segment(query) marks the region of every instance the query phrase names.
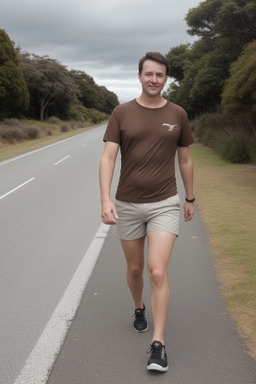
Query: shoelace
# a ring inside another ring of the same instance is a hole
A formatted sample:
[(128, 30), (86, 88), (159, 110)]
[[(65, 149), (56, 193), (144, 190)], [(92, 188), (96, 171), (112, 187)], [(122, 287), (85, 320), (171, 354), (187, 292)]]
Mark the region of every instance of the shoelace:
[(145, 319), (144, 310), (142, 309), (140, 310), (136, 310), (134, 314), (133, 313), (132, 317), (135, 317), (137, 321), (138, 320), (143, 320)]
[(147, 351), (147, 354), (150, 354), (151, 352), (151, 358), (154, 359), (162, 359), (163, 361), (164, 357), (164, 347), (162, 346), (156, 347), (156, 346), (151, 344)]

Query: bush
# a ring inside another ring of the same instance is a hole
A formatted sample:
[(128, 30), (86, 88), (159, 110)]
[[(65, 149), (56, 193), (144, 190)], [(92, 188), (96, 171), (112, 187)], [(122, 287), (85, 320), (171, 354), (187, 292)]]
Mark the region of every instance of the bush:
[(69, 131), (69, 127), (67, 125), (63, 125), (62, 127), (61, 125), (61, 132), (63, 132), (64, 133)]
[(251, 126), (252, 122), (243, 120), (243, 125), (240, 121), (235, 121), (232, 117), (218, 113), (211, 114), (205, 114), (191, 122), (191, 128), (195, 135), (197, 141), (213, 149), (223, 157), (226, 160), (232, 163), (247, 163), (252, 161), (254, 157), (255, 145), (253, 147), (251, 133), (252, 135), (253, 130)]
[(14, 118), (9, 118), (11, 119), (4, 119), (3, 123), (5, 126), (16, 127), (20, 125), (20, 124), (19, 120)]
[(80, 104), (75, 104), (77, 105), (73, 105), (69, 110), (67, 115), (68, 117), (68, 119), (72, 119), (76, 121), (80, 121), (84, 122), (88, 120), (89, 120), (89, 113), (87, 108)]
[(24, 132), (29, 140), (36, 139), (40, 137), (39, 128), (36, 126), (26, 126), (24, 130)]
[(223, 140), (219, 147), (215, 148), (221, 155), (225, 160), (227, 160), (232, 163), (248, 163), (252, 161), (252, 157), (250, 152), (250, 144), (248, 138), (247, 138), (239, 133), (235, 133), (234, 135), (228, 136), (223, 137)]
[(4, 126), (3, 124), (0, 129), (0, 137), (2, 142), (10, 144), (14, 144), (16, 142), (23, 141), (25, 138), (25, 136), (21, 129), (18, 127), (8, 126)]
[(48, 118), (47, 121), (48, 122), (52, 124), (59, 124), (61, 121), (58, 117), (54, 116), (52, 116)]
[(93, 109), (88, 109), (89, 113), (90, 119), (93, 123), (99, 123), (107, 119), (109, 117), (106, 114), (97, 110), (92, 108)]

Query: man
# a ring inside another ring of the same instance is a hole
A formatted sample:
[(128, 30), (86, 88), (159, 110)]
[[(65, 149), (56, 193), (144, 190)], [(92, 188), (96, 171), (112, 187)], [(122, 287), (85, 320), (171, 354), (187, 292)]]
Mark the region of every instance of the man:
[[(138, 98), (115, 108), (112, 114), (104, 136), (105, 146), (100, 165), (100, 177), (102, 212), (102, 220), (105, 224), (116, 225), (116, 232), (121, 241), (127, 264), (127, 281), (134, 301), (135, 311), (134, 329), (141, 333), (148, 329), (145, 313), (145, 308), (142, 297), (143, 289), (144, 243), (147, 236), (148, 248), (148, 272), (151, 285), (151, 306), (154, 328), (152, 341), (148, 353), (151, 353), (148, 361), (147, 370), (168, 371), (167, 356), (165, 346), (164, 335), (169, 303), (169, 287), (167, 274), (168, 264), (175, 240), (178, 235), (180, 201), (177, 192), (174, 165), (175, 154), (177, 149), (180, 170), (184, 185), (186, 196), (184, 207), (184, 218), (186, 222), (192, 219), (194, 211), (193, 178), (193, 165), (189, 150), (189, 146), (193, 141), (185, 111), (180, 107), (166, 100), (161, 96), (161, 92), (166, 82), (169, 71), (167, 59), (158, 52), (149, 52), (140, 60), (138, 77), (142, 87), (142, 93)], [(119, 184), (117, 189), (115, 205), (110, 198), (110, 190), (116, 157), (120, 147), (121, 153), (121, 170)]]

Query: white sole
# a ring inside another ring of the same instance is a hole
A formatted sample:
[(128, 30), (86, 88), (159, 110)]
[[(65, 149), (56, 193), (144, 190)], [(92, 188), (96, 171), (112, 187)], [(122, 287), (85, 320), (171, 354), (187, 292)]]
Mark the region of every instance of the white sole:
[(135, 328), (134, 329), (136, 332), (141, 333), (146, 332), (148, 330), (148, 326), (146, 329), (140, 331)]
[(168, 371), (168, 365), (167, 367), (163, 367), (157, 364), (153, 363), (147, 366), (147, 370), (154, 370), (164, 372)]

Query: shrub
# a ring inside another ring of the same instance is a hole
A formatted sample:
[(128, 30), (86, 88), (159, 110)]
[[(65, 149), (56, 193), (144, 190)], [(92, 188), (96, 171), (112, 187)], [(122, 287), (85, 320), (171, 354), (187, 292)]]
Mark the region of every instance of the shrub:
[(77, 105), (73, 105), (69, 110), (67, 115), (68, 117), (68, 119), (72, 119), (76, 121), (80, 121), (84, 122), (88, 120), (89, 120), (89, 113), (87, 108), (80, 104), (75, 104)]
[(92, 108), (93, 109), (88, 109), (89, 113), (90, 119), (93, 123), (100, 123), (100, 122), (105, 120), (107, 119), (107, 115), (106, 114), (101, 112), (97, 110)]
[(9, 118), (11, 119), (4, 119), (3, 124), (6, 126), (15, 127), (20, 126), (20, 122), (19, 120), (14, 118)]
[(1, 126), (0, 133), (1, 141), (9, 144), (13, 144), (16, 142), (23, 141), (25, 138), (24, 132), (18, 127), (10, 126), (3, 126), (5, 125)]
[(52, 116), (48, 118), (47, 121), (48, 122), (52, 124), (59, 124), (61, 120), (57, 117), (56, 116)]
[(36, 139), (40, 137), (39, 130), (37, 126), (26, 126), (24, 130), (24, 132), (29, 140)]
[(217, 150), (225, 160), (227, 160), (232, 163), (248, 163), (252, 161), (252, 157), (250, 152), (250, 146), (248, 138), (244, 136), (239, 133), (235, 133), (235, 134), (228, 136), (224, 136), (223, 139), (222, 145), (216, 148)]
[(243, 124), (232, 117), (218, 113), (211, 114), (206, 114), (196, 119), (190, 124), (197, 140), (203, 144), (213, 149), (223, 157), (226, 160), (232, 163), (246, 163), (251, 162), (254, 157), (255, 146), (252, 143), (252, 133), (254, 132), (251, 126), (252, 122), (243, 120)]
[(67, 132), (69, 131), (69, 127), (66, 125), (62, 125), (61, 128), (61, 132), (64, 132), (62, 133)]

